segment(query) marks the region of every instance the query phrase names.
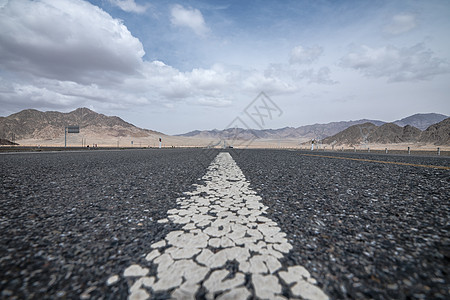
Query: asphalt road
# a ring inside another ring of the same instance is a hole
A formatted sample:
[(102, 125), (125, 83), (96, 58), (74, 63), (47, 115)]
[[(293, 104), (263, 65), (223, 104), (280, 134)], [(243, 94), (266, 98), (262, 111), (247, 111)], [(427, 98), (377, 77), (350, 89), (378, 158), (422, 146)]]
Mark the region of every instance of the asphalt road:
[[(368, 299), (449, 299), (450, 262), (450, 170), (311, 156), (309, 151), (236, 151), (235, 158), (254, 190), (263, 198), (263, 202), (270, 207), (268, 213), (288, 235), (294, 247), (287, 263), (303, 264), (322, 285), (324, 290), (334, 299)], [(446, 158), (332, 153), (317, 153), (313, 154), (350, 158), (407, 163), (423, 165), (449, 166), (450, 160)]]
[[(163, 241), (187, 225), (181, 221), (157, 222), (181, 212), (177, 209), (188, 204), (179, 201), (188, 201), (200, 187), (213, 181), (203, 176), (218, 151), (190, 150), (126, 150), (120, 151), (96, 151), (0, 155), (1, 168), (0, 213), (0, 299), (84, 298), (127, 299), (133, 279), (123, 277), (125, 270), (136, 264), (149, 264), (145, 258), (153, 244)], [(441, 299), (450, 299), (449, 287), (450, 231), (450, 170), (305, 155), (312, 152), (269, 150), (232, 150), (230, 152), (249, 184), (249, 196), (253, 190), (266, 208), (264, 216), (285, 234), (285, 239), (292, 249), (278, 260), (285, 272), (290, 267), (302, 266), (310, 273), (315, 285), (332, 299)], [(356, 154), (328, 154), (326, 156), (397, 162), (421, 165), (450, 166), (449, 158)], [(295, 297), (293, 285), (283, 283), (281, 296)], [(251, 284), (246, 276), (245, 285), (253, 296), (258, 290), (256, 280)], [(169, 298), (170, 291), (156, 294), (153, 298)], [(208, 291), (203, 288), (195, 295), (206, 298)], [(150, 268), (150, 274), (156, 274), (158, 270)], [(117, 274), (117, 282), (108, 281)], [(203, 191), (199, 195), (203, 197), (209, 191)], [(237, 268), (228, 264), (227, 269)]]

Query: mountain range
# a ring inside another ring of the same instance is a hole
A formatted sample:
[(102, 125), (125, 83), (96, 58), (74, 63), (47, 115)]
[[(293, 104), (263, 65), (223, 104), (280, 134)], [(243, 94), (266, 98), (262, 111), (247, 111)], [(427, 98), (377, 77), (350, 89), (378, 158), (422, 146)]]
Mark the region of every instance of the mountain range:
[[(333, 122), (325, 124), (316, 124), (297, 127), (288, 127), (277, 129), (269, 129), (259, 130), (236, 128), (230, 128), (222, 130), (216, 130), (194, 131), (176, 136), (183, 138), (197, 138), (207, 140), (233, 140), (237, 138), (243, 140), (257, 139), (276, 140), (285, 139), (305, 141), (313, 139), (320, 140), (328, 138), (330, 142), (354, 144), (363, 142), (357, 138), (365, 136), (372, 141), (384, 142), (388, 143), (406, 141), (427, 141), (433, 143), (448, 143), (448, 130), (440, 125), (433, 127), (435, 123), (439, 123), (448, 117), (442, 114), (429, 113), (425, 114), (417, 114), (389, 123), (383, 121), (363, 119), (354, 121)], [(100, 136), (114, 139), (125, 137), (142, 138), (160, 136), (165, 134), (151, 130), (139, 128), (115, 116), (108, 116), (97, 113), (87, 108), (79, 108), (73, 111), (66, 113), (54, 111), (43, 112), (33, 109), (24, 110), (6, 117), (0, 117), (0, 139), (5, 140), (16, 141), (25, 139), (48, 140), (64, 137), (64, 127), (72, 125), (79, 125), (84, 135), (89, 136)], [(369, 131), (370, 135), (360, 133), (362, 129)]]
[[(236, 128), (230, 128), (222, 130), (218, 130), (192, 131), (178, 136), (219, 139), (228, 139), (237, 135), (243, 139), (257, 138), (266, 139), (289, 139), (289, 138), (306, 140), (315, 139), (323, 139), (327, 137), (332, 136), (352, 126), (360, 124), (369, 123), (380, 126), (388, 122), (377, 120), (360, 119), (362, 120), (350, 121), (333, 122), (325, 124), (318, 124), (296, 127), (287, 127), (279, 129), (267, 129), (259, 130)], [(417, 128), (421, 130), (425, 130), (430, 126), (447, 118), (449, 116), (433, 113), (427, 113), (425, 114), (417, 114), (392, 122), (394, 124), (401, 126), (409, 125)]]
[(380, 126), (377, 126), (369, 122), (352, 126), (334, 135), (321, 140), (322, 144), (341, 145), (348, 145), (352, 146), (361, 145), (366, 145), (369, 143), (381, 144), (402, 143), (425, 143), (439, 145), (450, 145), (450, 118), (447, 118), (439, 122), (430, 126), (423, 131), (411, 125), (406, 125), (402, 127), (393, 123), (386, 123)]

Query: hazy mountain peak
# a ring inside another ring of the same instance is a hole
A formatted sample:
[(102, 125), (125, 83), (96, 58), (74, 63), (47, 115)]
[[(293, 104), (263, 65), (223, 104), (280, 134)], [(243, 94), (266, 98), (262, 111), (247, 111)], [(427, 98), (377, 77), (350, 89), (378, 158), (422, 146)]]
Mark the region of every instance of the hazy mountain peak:
[(432, 125), (440, 122), (449, 117), (447, 116), (442, 114), (432, 113), (419, 113), (412, 115), (399, 120), (392, 122), (400, 126), (410, 125), (420, 129), (420, 130), (424, 130), (428, 128), (428, 127)]

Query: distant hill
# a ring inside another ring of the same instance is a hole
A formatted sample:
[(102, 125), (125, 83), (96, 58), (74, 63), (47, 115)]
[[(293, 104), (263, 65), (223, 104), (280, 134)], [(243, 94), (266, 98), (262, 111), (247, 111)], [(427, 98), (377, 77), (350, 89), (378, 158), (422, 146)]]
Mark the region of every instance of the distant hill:
[[(192, 131), (184, 134), (179, 134), (179, 136), (217, 139), (225, 139), (232, 138), (234, 133), (238, 133), (241, 138), (278, 139), (292, 139), (309, 140), (313, 139), (320, 140), (335, 135), (352, 126), (357, 125), (370, 123), (375, 126), (381, 126), (387, 123), (379, 120), (359, 119), (361, 120), (334, 122), (323, 124), (316, 124), (297, 127), (288, 127), (277, 129), (266, 129), (262, 130), (244, 129), (240, 128), (236, 129)], [(384, 138), (381, 134), (389, 132), (395, 135), (397, 140), (413, 139), (417, 137), (417, 129), (420, 131), (426, 129), (431, 125), (439, 122), (448, 117), (442, 114), (430, 113), (424, 114), (416, 114), (390, 123), (402, 127), (409, 126), (404, 133), (400, 134), (399, 129), (390, 125), (379, 129), (376, 134), (379, 134), (376, 140), (391, 140), (392, 136)], [(355, 138), (351, 138), (351, 133), (347, 131), (348, 136), (344, 138), (350, 141), (357, 142)], [(384, 131), (389, 126), (390, 130)], [(357, 128), (355, 129), (358, 133), (360, 129)], [(396, 134), (389, 131), (396, 131)]]
[(377, 126), (369, 122), (361, 124), (353, 125), (334, 135), (330, 137), (324, 138), (321, 142), (325, 144), (336, 144), (338, 145), (343, 144), (348, 145), (363, 144), (368, 142), (368, 137), (376, 130)]
[(387, 144), (400, 143), (414, 143), (416, 142), (429, 143), (437, 145), (450, 145), (450, 117), (438, 123), (430, 126), (423, 132), (414, 126), (408, 125), (401, 127), (393, 123), (387, 123), (379, 126), (369, 123), (354, 125), (332, 136), (326, 138), (321, 141), (323, 144), (340, 145), (349, 145), (353, 146), (371, 143)]
[[(421, 141), (435, 143), (448, 143), (448, 136), (449, 132), (447, 123), (442, 123), (446, 116), (439, 114), (429, 113), (431, 114), (416, 114), (391, 123), (385, 123), (384, 121), (363, 119), (352, 121), (333, 122), (325, 124), (316, 124), (297, 127), (286, 127), (278, 129), (271, 129), (257, 130), (237, 128), (230, 128), (223, 130), (216, 130), (195, 131), (178, 135), (184, 137), (203, 138), (215, 140), (232, 140), (237, 138), (242, 140), (255, 139), (296, 139), (302, 141), (315, 139), (322, 140), (332, 143), (351, 144), (368, 143), (395, 143), (403, 141)], [(97, 113), (87, 108), (79, 108), (68, 113), (53, 111), (44, 112), (33, 109), (24, 110), (6, 117), (0, 117), (0, 138), (7, 140), (14, 139), (18, 141), (26, 139), (49, 140), (64, 137), (64, 126), (79, 125), (82, 133), (91, 136), (105, 136), (109, 138), (130, 137), (138, 138), (164, 134), (155, 131), (139, 128), (115, 116), (108, 116)], [(428, 125), (423, 133), (415, 125), (421, 128)], [(434, 126), (436, 119), (439, 123)]]
[(389, 144), (390, 143), (415, 142), (419, 139), (421, 134), (421, 130), (415, 127), (408, 125), (401, 127), (393, 123), (387, 123), (378, 127), (369, 135), (368, 140), (371, 143)]
[(258, 130), (237, 128), (231, 128), (223, 130), (218, 130), (216, 129), (212, 130), (198, 131), (198, 130), (178, 135), (178, 136), (207, 138), (216, 139), (224, 139), (233, 138), (233, 134), (238, 133), (240, 137), (268, 139), (293, 138), (308, 139), (321, 139), (331, 135), (333, 135), (355, 124), (362, 124), (368, 122), (374, 123), (378, 125), (384, 124), (384, 121), (361, 119), (363, 120), (349, 121), (333, 122), (325, 124), (317, 124), (302, 126), (296, 128), (292, 127), (286, 127), (279, 129), (270, 129)]
[(64, 130), (65, 126), (74, 125), (80, 125), (80, 132), (88, 132), (91, 134), (104, 135), (116, 137), (126, 136), (143, 137), (153, 134), (161, 134), (154, 131), (139, 128), (115, 116), (108, 116), (97, 113), (87, 108), (79, 108), (71, 112), (65, 113), (54, 111), (43, 112), (33, 109), (28, 109), (11, 115), (7, 117), (0, 117), (0, 138), (9, 138), (14, 134), (16, 140), (25, 139), (51, 139), (64, 136)]
[(440, 114), (432, 113), (426, 113), (422, 114), (415, 114), (411, 116), (392, 122), (393, 123), (402, 127), (409, 125), (413, 126), (423, 131), (432, 125), (440, 122), (447, 118), (448, 118), (448, 116)]

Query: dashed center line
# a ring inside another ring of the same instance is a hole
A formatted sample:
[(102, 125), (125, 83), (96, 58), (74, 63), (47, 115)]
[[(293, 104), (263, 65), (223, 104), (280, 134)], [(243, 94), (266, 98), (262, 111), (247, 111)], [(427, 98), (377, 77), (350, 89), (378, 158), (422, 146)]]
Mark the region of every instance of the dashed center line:
[(401, 165), (418, 167), (429, 168), (434, 168), (439, 169), (450, 170), (450, 167), (443, 166), (429, 165), (416, 164), (399, 162), (387, 161), (374, 160), (345, 157), (331, 156), (326, 155), (310, 154), (299, 154), (303, 156), (321, 157), (326, 158), (330, 158), (346, 160), (360, 161), (367, 162), (371, 162), (388, 164)]
[[(249, 187), (249, 183), (229, 153), (222, 152), (212, 162), (203, 178), (207, 185), (196, 185), (196, 190), (177, 200), (179, 208), (168, 211), (168, 219), (159, 220), (160, 223), (170, 222), (183, 225), (182, 229), (168, 233), (165, 238), (151, 245), (144, 265), (133, 264), (126, 268), (121, 276), (127, 278), (129, 285), (129, 299), (149, 299), (157, 293), (169, 293), (173, 299), (193, 299), (201, 293), (206, 299), (284, 299), (288, 298), (319, 299), (328, 299), (327, 295), (317, 286), (317, 282), (303, 266), (284, 267), (279, 260), (293, 248), (286, 238), (286, 234), (281, 231), (277, 224), (264, 215), (267, 208), (260, 202), (261, 198)], [(109, 284), (114, 284), (120, 279), (116, 274), (107, 279)]]

